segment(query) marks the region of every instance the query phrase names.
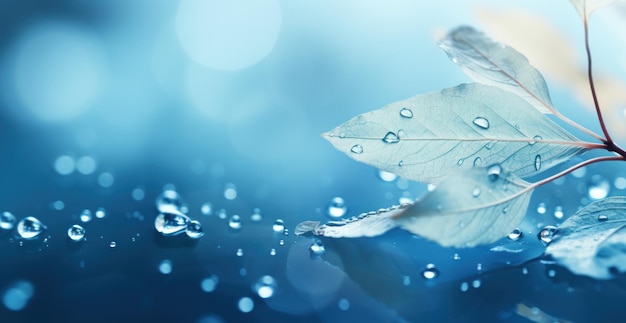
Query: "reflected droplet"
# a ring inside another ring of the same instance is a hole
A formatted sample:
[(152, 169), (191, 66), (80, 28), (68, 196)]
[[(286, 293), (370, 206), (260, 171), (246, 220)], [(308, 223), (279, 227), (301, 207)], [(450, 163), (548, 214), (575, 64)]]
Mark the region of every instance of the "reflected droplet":
[(398, 143), (400, 140), (399, 136), (395, 133), (393, 132), (389, 132), (383, 137), (382, 141), (386, 143)]
[(176, 191), (167, 189), (165, 190), (157, 197), (155, 202), (157, 210), (160, 212), (166, 212), (172, 209), (176, 211), (180, 211), (180, 209), (183, 204), (182, 198)]
[(274, 223), (272, 227), (273, 231), (276, 232), (281, 232), (285, 229), (284, 222), (282, 219), (277, 219)]
[(67, 231), (68, 238), (69, 237), (72, 241), (76, 241), (76, 242), (84, 240), (86, 231), (85, 230), (82, 226), (78, 225), (72, 225)]
[(213, 212), (213, 207), (211, 203), (207, 202), (206, 202), (201, 205), (201, 213), (204, 215), (208, 216), (212, 214)]
[(481, 189), (479, 187), (475, 187), (472, 191), (472, 195), (475, 199), (476, 198), (481, 195)]
[(364, 153), (363, 152), (363, 147), (361, 145), (357, 144), (353, 146), (352, 147), (350, 151), (353, 153), (358, 154)]
[(241, 312), (246, 313), (251, 312), (254, 308), (254, 303), (252, 299), (248, 297), (242, 297), (238, 302), (238, 307)]
[(12, 213), (8, 212), (2, 212), (0, 215), (0, 229), (9, 230), (13, 228), (16, 222), (16, 218)]
[(550, 225), (545, 227), (539, 232), (538, 236), (539, 240), (543, 242), (545, 245), (549, 244), (552, 240), (557, 230), (558, 229), (554, 226), (550, 226)]
[(38, 237), (43, 232), (48, 228), (45, 225), (35, 217), (28, 216), (21, 220), (17, 224), (17, 232), (19, 236), (23, 239), (34, 239)]
[(563, 209), (562, 206), (556, 206), (554, 212), (554, 217), (557, 219), (562, 219), (564, 215)]
[(90, 222), (92, 218), (92, 214), (90, 210), (86, 209), (84, 209), (81, 213), (79, 217), (80, 219), (83, 223)]
[(323, 242), (319, 239), (315, 239), (311, 245), (310, 245), (309, 249), (312, 255), (317, 256), (319, 256), (325, 253), (325, 248)]
[(587, 182), (588, 190), (588, 195), (590, 198), (595, 200), (602, 199), (608, 196), (610, 189), (610, 185), (609, 181), (602, 176), (597, 174), (592, 176)]
[(473, 121), (474, 124), (478, 127), (482, 129), (488, 129), (490, 125), (488, 120), (486, 118), (480, 117), (476, 117)]
[(197, 239), (201, 238), (204, 234), (201, 223), (199, 221), (195, 220), (191, 220), (188, 224), (187, 226), (186, 233), (190, 238)]
[(438, 269), (436, 268), (434, 264), (430, 263), (428, 264), (427, 264), (425, 269), (422, 272), (422, 276), (426, 279), (430, 279), (428, 280), (438, 277), (439, 273)]
[(254, 208), (250, 217), (251, 220), (255, 222), (257, 222), (262, 220), (261, 210), (258, 208)]
[(328, 206), (327, 210), (327, 214), (331, 217), (336, 218), (344, 216), (347, 212), (347, 207), (343, 198), (339, 197), (336, 197), (332, 198)]
[(608, 220), (608, 216), (603, 214), (604, 215), (599, 215), (598, 217), (598, 221), (603, 222)]
[(160, 233), (165, 236), (172, 236), (184, 233), (187, 228), (187, 226), (190, 222), (190, 218), (178, 211), (174, 210), (169, 210), (171, 211), (161, 213), (157, 216), (154, 223), (156, 231)]
[(276, 280), (272, 276), (268, 275), (264, 275), (257, 280), (253, 287), (254, 291), (258, 294), (259, 297), (264, 298), (268, 298), (274, 295), (276, 290), (277, 286)]
[(173, 268), (172, 263), (169, 259), (164, 259), (159, 263), (158, 268), (160, 273), (167, 275), (171, 273)]
[(476, 157), (473, 162), (473, 165), (476, 166), (480, 166), (482, 163), (482, 159), (480, 157)]
[(541, 169), (541, 164), (542, 162), (541, 157), (540, 155), (536, 155), (534, 163), (535, 170), (538, 171)]
[(242, 227), (242, 223), (241, 219), (239, 215), (232, 215), (229, 220), (229, 227), (234, 230), (240, 230)]
[(406, 118), (412, 118), (413, 116), (413, 111), (411, 109), (407, 108), (402, 108), (400, 111), (400, 116)]
[(516, 241), (522, 238), (523, 234), (521, 230), (519, 228), (515, 228), (512, 232), (507, 235), (507, 238), (512, 241)]

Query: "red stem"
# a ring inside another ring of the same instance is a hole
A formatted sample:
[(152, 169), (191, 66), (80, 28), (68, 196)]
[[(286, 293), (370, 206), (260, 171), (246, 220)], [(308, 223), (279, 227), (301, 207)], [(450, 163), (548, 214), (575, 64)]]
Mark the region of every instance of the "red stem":
[(597, 162), (608, 161), (622, 161), (626, 160), (626, 157), (622, 156), (604, 156), (602, 157), (598, 157), (586, 160), (567, 169), (561, 172), (541, 180), (532, 184), (531, 186), (533, 189), (537, 187), (550, 182), (559, 178), (576, 170), (580, 168)]

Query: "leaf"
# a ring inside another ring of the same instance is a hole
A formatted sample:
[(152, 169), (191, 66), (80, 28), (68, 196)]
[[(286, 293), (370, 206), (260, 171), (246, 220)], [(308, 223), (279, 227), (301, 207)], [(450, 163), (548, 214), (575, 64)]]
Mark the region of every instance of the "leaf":
[(530, 64), (526, 57), (512, 48), (492, 40), (479, 31), (467, 26), (462, 26), (451, 31), (439, 44), (453, 62), (461, 66), (462, 70), (474, 80), (478, 82), (499, 87), (514, 93), (525, 99), (540, 112), (549, 114), (554, 112), (546, 83), (541, 73)]
[(503, 171), (500, 165), (496, 164), (488, 167), (480, 167), (472, 168), (449, 177), (438, 183), (435, 189), (394, 218), (401, 227), (413, 233), (435, 241), (443, 246), (464, 247), (470, 247), (493, 242), (505, 236), (518, 226), (525, 216), (533, 189), (531, 184), (520, 179), (508, 172)]
[(617, 1), (615, 0), (570, 0), (570, 2), (581, 17), (583, 21), (587, 21), (593, 12), (597, 9), (601, 7), (609, 5)]
[(371, 236), (380, 235), (397, 226), (423, 237), (433, 240), (443, 246), (468, 247), (494, 242), (511, 232), (524, 218), (529, 202), (532, 190), (532, 185), (503, 170), (498, 164), (487, 167), (476, 167), (448, 177), (437, 184), (436, 188), (414, 203), (363, 214), (355, 218), (342, 222), (331, 222), (318, 227), (316, 222), (309, 221), (299, 224), (295, 230), (298, 235), (310, 232), (314, 235), (337, 238)]
[(599, 279), (609, 279), (613, 277), (613, 272), (626, 272), (626, 197), (618, 196), (606, 198), (588, 205), (569, 218), (560, 225), (551, 242), (547, 247), (546, 254), (551, 255), (557, 263), (567, 268), (575, 274), (584, 275)]
[(436, 92), (419, 95), (358, 116), (323, 135), (337, 148), (356, 160), (409, 179), (424, 182), (434, 182), (449, 174), (478, 165), (498, 164), (521, 178), (538, 174), (561, 162), (587, 150), (584, 143), (577, 139), (515, 94), (492, 86), (475, 83), (470, 83)]

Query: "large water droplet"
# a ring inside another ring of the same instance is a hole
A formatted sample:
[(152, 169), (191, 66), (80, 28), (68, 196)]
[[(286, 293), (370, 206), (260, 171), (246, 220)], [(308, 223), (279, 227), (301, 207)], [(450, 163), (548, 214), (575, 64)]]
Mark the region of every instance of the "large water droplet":
[(9, 230), (13, 228), (16, 222), (16, 218), (12, 213), (8, 212), (2, 212), (0, 215), (0, 229)]
[(187, 226), (186, 233), (190, 238), (197, 239), (201, 238), (204, 234), (201, 223), (197, 220), (191, 220), (188, 224)]
[(85, 223), (90, 222), (92, 218), (92, 214), (90, 210), (86, 209), (84, 209), (81, 213), (79, 217), (82, 222)]
[(242, 227), (242, 223), (241, 219), (239, 215), (232, 215), (229, 220), (229, 227), (234, 230), (240, 230)]
[(86, 231), (85, 230), (82, 226), (78, 225), (72, 225), (67, 231), (68, 238), (69, 237), (72, 241), (76, 241), (76, 242), (84, 240)]
[(393, 173), (384, 171), (383, 170), (379, 170), (378, 173), (378, 177), (385, 182), (391, 182), (397, 179), (397, 175)]
[(167, 212), (171, 210), (179, 211), (183, 203), (182, 197), (174, 190), (165, 190), (157, 197), (155, 202), (157, 210), (160, 212)]
[(502, 166), (501, 168), (500, 164), (493, 164), (487, 168), (487, 172), (489, 180), (493, 182), (494, 181), (496, 181), (499, 177), (502, 171)]
[(37, 238), (37, 237), (48, 228), (40, 221), (34, 217), (29, 216), (17, 222), (17, 232), (19, 236), (23, 239), (33, 239)]
[(439, 271), (435, 266), (434, 264), (430, 263), (428, 264), (427, 264), (425, 269), (422, 272), (422, 276), (426, 279), (433, 279), (439, 276)]
[(277, 284), (275, 279), (269, 275), (264, 275), (257, 280), (254, 285), (253, 288), (260, 298), (268, 298), (274, 295), (277, 288)]
[(364, 153), (363, 152), (363, 147), (361, 145), (357, 144), (353, 146), (352, 147), (350, 151), (353, 153), (358, 154)]
[(327, 210), (327, 214), (331, 217), (336, 218), (344, 216), (347, 212), (347, 207), (343, 198), (339, 197), (336, 197), (332, 198), (328, 206)]
[(154, 223), (156, 231), (160, 233), (165, 236), (172, 236), (184, 233), (186, 230), (188, 225), (191, 221), (189, 217), (178, 211), (174, 210), (170, 208), (170, 211), (160, 213), (156, 218)]
[(413, 111), (411, 109), (407, 108), (402, 108), (400, 111), (400, 116), (406, 118), (412, 118), (413, 116)]
[(542, 160), (540, 155), (536, 155), (534, 163), (535, 170), (538, 171), (541, 169)]
[(476, 117), (473, 121), (474, 124), (478, 127), (482, 129), (488, 129), (490, 125), (488, 120), (486, 118), (480, 117)]
[(507, 238), (512, 241), (516, 241), (522, 238), (523, 234), (521, 230), (519, 228), (515, 228), (512, 232), (507, 235)]
[(312, 256), (319, 256), (325, 253), (325, 249), (324, 245), (322, 241), (318, 239), (315, 239), (309, 248), (310, 251)]
[(602, 199), (608, 196), (610, 189), (610, 185), (609, 181), (602, 176), (597, 174), (592, 176), (587, 182), (588, 190), (588, 196), (592, 199), (597, 200)]
[(388, 132), (382, 139), (383, 142), (388, 143), (398, 143), (400, 140), (399, 136), (396, 133), (392, 132)]
[(481, 193), (481, 189), (479, 187), (475, 187), (472, 191), (472, 196), (475, 198), (479, 197)]
[(552, 240), (557, 230), (558, 229), (554, 226), (550, 226), (550, 225), (545, 227), (540, 231), (538, 235), (538, 239), (544, 243), (545, 245), (549, 244)]

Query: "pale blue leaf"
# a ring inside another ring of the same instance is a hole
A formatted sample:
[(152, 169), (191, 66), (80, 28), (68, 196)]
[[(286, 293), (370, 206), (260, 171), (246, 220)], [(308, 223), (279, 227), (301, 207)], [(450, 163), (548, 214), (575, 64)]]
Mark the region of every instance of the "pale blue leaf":
[(570, 0), (570, 2), (581, 17), (584, 21), (588, 20), (591, 14), (597, 9), (601, 7), (609, 5), (617, 1), (615, 0)]
[(521, 178), (536, 175), (570, 158), (587, 150), (582, 142), (535, 109), (517, 95), (499, 88), (478, 83), (472, 83), (416, 96), (355, 117), (324, 135), (336, 148), (356, 160), (412, 180), (432, 183), (452, 173), (475, 166), (498, 164)]
[(547, 247), (546, 254), (551, 255), (557, 263), (567, 268), (575, 274), (584, 275), (600, 279), (611, 279), (614, 273), (626, 271), (626, 197), (616, 196), (595, 202), (585, 207), (569, 218), (560, 225), (551, 242)]
[(459, 65), (465, 73), (478, 82), (496, 86), (514, 93), (525, 99), (538, 110), (543, 113), (553, 113), (547, 85), (541, 73), (528, 62), (527, 58), (512, 48), (494, 41), (472, 27), (462, 26), (451, 31), (439, 44), (453, 62)]

